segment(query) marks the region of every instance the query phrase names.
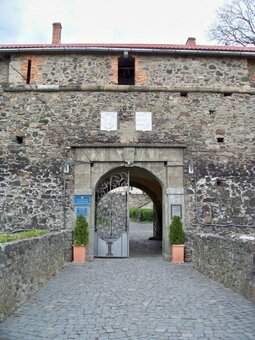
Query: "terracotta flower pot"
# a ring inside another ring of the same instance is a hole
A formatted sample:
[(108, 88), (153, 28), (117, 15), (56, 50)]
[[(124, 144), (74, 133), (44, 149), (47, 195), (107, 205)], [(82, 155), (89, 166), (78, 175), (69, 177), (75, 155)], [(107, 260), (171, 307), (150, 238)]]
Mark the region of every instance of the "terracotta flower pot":
[(184, 263), (184, 249), (185, 245), (172, 245), (172, 263)]
[(73, 245), (73, 262), (76, 263), (84, 263), (86, 260), (86, 248), (83, 246)]

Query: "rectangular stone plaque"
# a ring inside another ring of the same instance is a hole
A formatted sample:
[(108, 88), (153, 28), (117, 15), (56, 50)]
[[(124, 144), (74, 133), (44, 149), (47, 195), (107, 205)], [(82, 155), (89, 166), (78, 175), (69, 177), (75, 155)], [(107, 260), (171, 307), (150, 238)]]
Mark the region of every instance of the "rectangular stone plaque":
[(77, 207), (76, 210), (76, 216), (80, 216), (81, 215), (87, 217), (88, 215), (88, 209), (85, 207)]
[(171, 218), (174, 218), (172, 217), (177, 216), (182, 217), (182, 208), (181, 210), (182, 206), (180, 205), (171, 205)]
[(74, 198), (74, 205), (77, 206), (90, 206), (91, 202), (91, 196), (85, 195), (75, 195)]
[(151, 131), (152, 129), (152, 116), (151, 112), (136, 112), (136, 130), (139, 131)]
[(117, 129), (117, 112), (101, 112), (101, 130), (110, 131), (116, 131)]

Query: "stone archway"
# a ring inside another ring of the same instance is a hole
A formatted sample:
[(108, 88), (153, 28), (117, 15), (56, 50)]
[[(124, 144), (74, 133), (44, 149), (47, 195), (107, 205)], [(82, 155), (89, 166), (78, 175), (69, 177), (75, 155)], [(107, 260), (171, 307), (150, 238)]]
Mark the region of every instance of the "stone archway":
[(153, 236), (155, 239), (162, 240), (162, 187), (156, 176), (146, 169), (136, 166), (126, 166), (112, 169), (101, 177), (96, 184), (95, 189), (95, 256), (100, 257), (129, 257), (129, 251), (129, 191), (130, 187), (136, 187), (146, 192), (150, 197), (154, 205), (156, 216)]
[[(95, 222), (95, 196), (97, 184), (102, 177), (116, 169), (128, 169), (130, 173), (130, 185), (134, 186), (143, 190), (151, 197), (157, 212), (157, 219), (155, 228), (155, 232), (158, 238), (162, 238), (162, 254), (165, 259), (169, 259), (170, 255), (170, 248), (168, 242), (168, 232), (173, 210), (182, 213), (183, 222), (185, 223), (184, 204), (183, 169), (183, 150), (185, 146), (179, 145), (162, 145), (132, 144), (125, 145), (117, 144), (105, 145), (100, 144), (96, 145), (84, 145), (72, 146), (75, 150), (75, 206), (75, 213), (83, 211), (88, 220), (90, 228), (90, 239), (88, 247), (88, 259), (93, 260), (94, 256)], [(82, 210), (79, 204), (83, 201), (79, 198), (82, 198), (86, 207)]]

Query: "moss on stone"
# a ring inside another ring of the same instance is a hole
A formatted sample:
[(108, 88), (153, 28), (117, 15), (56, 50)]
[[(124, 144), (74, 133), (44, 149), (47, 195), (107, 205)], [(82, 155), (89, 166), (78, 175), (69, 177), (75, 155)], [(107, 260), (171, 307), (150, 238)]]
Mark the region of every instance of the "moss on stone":
[(12, 234), (0, 234), (0, 243), (4, 243), (21, 239), (30, 238), (47, 234), (49, 232), (46, 230), (33, 230), (29, 231), (25, 231), (20, 233)]

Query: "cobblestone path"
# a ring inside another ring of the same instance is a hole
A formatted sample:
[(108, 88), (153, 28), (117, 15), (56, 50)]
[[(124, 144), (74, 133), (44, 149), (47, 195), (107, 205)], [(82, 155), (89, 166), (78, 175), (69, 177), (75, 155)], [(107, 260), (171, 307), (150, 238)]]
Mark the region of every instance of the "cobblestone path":
[(160, 256), (162, 253), (161, 241), (152, 240), (148, 239), (153, 236), (153, 227), (152, 223), (132, 223), (131, 221), (129, 231), (129, 239), (130, 255), (131, 257), (144, 256)]
[(7, 319), (0, 327), (0, 339), (12, 340), (53, 339), (151, 339), (255, 339), (255, 305), (230, 290), (223, 287), (194, 270), (191, 264), (176, 265), (163, 261), (160, 256), (141, 256), (124, 259), (97, 259), (93, 262), (82, 265), (67, 264), (63, 270), (57, 275), (14, 314)]

